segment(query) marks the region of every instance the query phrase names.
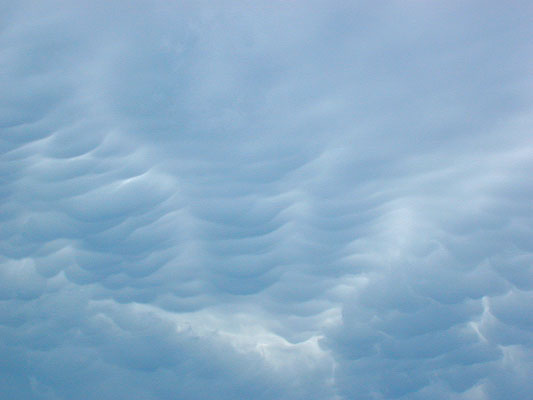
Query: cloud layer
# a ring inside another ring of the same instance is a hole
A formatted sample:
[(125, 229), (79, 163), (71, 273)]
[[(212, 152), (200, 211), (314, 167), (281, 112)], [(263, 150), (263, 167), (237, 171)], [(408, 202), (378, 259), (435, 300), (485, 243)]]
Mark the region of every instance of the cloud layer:
[(533, 243), (531, 105), (531, 5), (526, 2), (437, 1), (343, 2), (94, 2), (89, 6), (57, 1), (9, 1), (0, 18), (0, 393), (11, 399), (455, 399), (474, 400), (527, 399), (532, 397), (533, 327)]

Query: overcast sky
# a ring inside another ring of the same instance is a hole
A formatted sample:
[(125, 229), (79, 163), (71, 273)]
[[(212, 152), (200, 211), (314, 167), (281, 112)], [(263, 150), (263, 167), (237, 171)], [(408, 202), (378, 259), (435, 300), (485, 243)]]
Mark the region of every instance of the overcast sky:
[(533, 4), (530, 0), (238, 1), (98, 1), (0, 0), (0, 398), (8, 400), (512, 400), (533, 399)]

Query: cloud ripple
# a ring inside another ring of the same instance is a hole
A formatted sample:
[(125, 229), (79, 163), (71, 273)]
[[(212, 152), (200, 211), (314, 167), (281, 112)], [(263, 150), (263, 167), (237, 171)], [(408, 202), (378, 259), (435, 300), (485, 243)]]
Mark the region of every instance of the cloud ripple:
[(95, 2), (92, 7), (52, 1), (10, 3), (0, 17), (0, 153), (0, 394), (13, 399), (506, 399), (531, 398), (533, 255), (532, 171), (530, 52), (530, 4), (518, 1), (505, 6), (496, 2), (341, 2), (231, 2)]

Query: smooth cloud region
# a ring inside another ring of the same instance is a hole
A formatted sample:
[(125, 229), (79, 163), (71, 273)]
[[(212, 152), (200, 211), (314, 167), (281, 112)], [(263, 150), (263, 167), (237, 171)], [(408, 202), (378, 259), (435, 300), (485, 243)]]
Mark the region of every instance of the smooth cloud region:
[(199, 3), (96, 3), (90, 7), (54, 1), (10, 3), (1, 16), (1, 152), (0, 393), (9, 399), (510, 399), (531, 399), (533, 257), (531, 103), (529, 2), (361, 2), (352, 4), (319, 2)]

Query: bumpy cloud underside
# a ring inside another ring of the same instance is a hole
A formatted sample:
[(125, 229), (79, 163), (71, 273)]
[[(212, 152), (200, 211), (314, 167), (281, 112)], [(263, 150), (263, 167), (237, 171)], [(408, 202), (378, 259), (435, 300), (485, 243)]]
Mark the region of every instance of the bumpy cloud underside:
[(530, 1), (204, 1), (16, 1), (3, 2), (0, 18), (0, 397), (7, 399), (89, 400), (214, 399), (449, 399), (486, 400), (533, 399), (533, 213), (532, 66), (533, 9)]

